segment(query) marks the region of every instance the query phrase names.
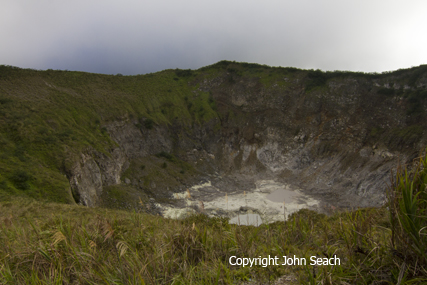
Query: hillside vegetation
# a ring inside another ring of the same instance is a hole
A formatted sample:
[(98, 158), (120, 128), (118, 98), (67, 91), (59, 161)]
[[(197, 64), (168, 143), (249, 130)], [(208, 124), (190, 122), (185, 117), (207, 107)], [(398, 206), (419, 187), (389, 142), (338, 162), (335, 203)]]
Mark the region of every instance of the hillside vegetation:
[[(370, 91), (382, 100), (402, 103), (408, 115), (403, 127), (387, 127), (388, 122), (369, 127), (368, 134), (363, 143), (373, 145), (383, 143), (390, 149), (407, 151), (407, 147), (418, 149), (417, 145), (422, 139), (425, 127), (425, 106), (427, 95), (424, 84), (427, 66), (423, 66), (381, 74), (369, 74), (349, 72), (324, 72), (317, 70), (302, 70), (294, 68), (274, 68), (262, 65), (223, 61), (197, 70), (167, 70), (153, 74), (130, 76), (94, 74), (81, 72), (52, 70), (40, 71), (0, 65), (0, 199), (4, 200), (14, 196), (22, 196), (56, 202), (73, 203), (76, 199), (70, 189), (70, 169), (82, 153), (93, 150), (111, 157), (111, 150), (119, 145), (113, 140), (106, 127), (113, 122), (123, 120), (133, 120), (137, 128), (148, 130), (162, 126), (172, 129), (178, 127), (188, 133), (194, 132), (195, 128), (213, 122), (213, 130), (223, 133), (246, 123), (252, 115), (242, 107), (225, 107), (224, 94), (234, 94), (239, 91), (239, 84), (253, 83), (248, 92), (272, 92), (272, 99), (278, 91), (285, 93), (300, 88), (304, 98), (313, 98), (315, 105), (320, 94), (331, 97), (336, 96), (328, 90), (328, 83), (351, 79), (381, 82)], [(158, 162), (153, 175), (169, 171), (168, 178), (179, 175), (184, 182), (191, 175), (197, 175), (198, 170), (182, 163), (175, 167), (163, 158), (165, 164)], [(327, 153), (334, 148), (327, 139), (318, 146), (320, 152)], [(284, 132), (298, 134), (304, 126), (299, 123)], [(145, 162), (134, 162), (131, 167), (145, 168)], [(313, 117), (307, 109), (307, 120)], [(256, 109), (258, 104), (254, 101), (252, 108)], [(330, 111), (325, 111), (325, 116), (331, 116)], [(296, 119), (303, 115), (296, 113)], [(179, 161), (185, 158), (177, 156)], [(130, 168), (130, 173), (136, 172)]]
[(217, 115), (207, 93), (194, 98), (191, 92), (194, 88), (190, 87), (184, 79), (189, 76), (185, 72), (169, 70), (155, 74), (132, 76), (114, 76), (79, 72), (26, 70), (2, 66), (0, 70), (0, 112), (1, 116), (0, 127), (1, 160), (0, 165), (0, 193), (3, 198), (9, 195), (22, 195), (59, 202), (72, 202), (68, 181), (64, 176), (71, 160), (83, 150), (89, 146), (101, 152), (107, 153), (116, 143), (112, 141), (103, 125), (122, 116), (138, 118), (145, 127), (150, 129), (159, 124), (169, 124), (175, 119), (184, 125), (199, 124)]

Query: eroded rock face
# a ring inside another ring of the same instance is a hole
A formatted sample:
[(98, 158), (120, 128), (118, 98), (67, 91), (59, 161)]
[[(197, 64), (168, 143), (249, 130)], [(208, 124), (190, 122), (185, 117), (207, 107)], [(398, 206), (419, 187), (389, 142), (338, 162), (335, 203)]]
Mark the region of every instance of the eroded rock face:
[(114, 185), (120, 183), (120, 174), (128, 164), (126, 157), (120, 148), (116, 148), (108, 155), (92, 150), (81, 154), (79, 160), (75, 163), (70, 171), (69, 177), (72, 193), (77, 203), (91, 207), (99, 205), (99, 197), (101, 196), (104, 186)]
[(121, 121), (116, 121), (105, 126), (106, 127), (112, 139), (119, 145), (121, 149), (130, 159), (134, 158), (143, 157), (164, 151), (166, 152), (170, 152), (172, 148), (171, 133), (167, 126), (158, 126), (152, 129), (148, 129), (137, 126), (138, 122), (130, 120), (125, 120)]
[(94, 159), (89, 155), (81, 154), (80, 161), (75, 164), (71, 171), (70, 183), (73, 195), (76, 201), (77, 202), (87, 206), (96, 206), (98, 202), (98, 198), (102, 192), (102, 181), (100, 169)]
[[(329, 203), (344, 207), (369, 206), (380, 206), (385, 200), (385, 190), (390, 170), (396, 166), (398, 159), (403, 162), (414, 157), (423, 149), (426, 139), (425, 129), (412, 127), (407, 115), (407, 106), (398, 98), (377, 94), (373, 87), (378, 86), (390, 86), (380, 80), (372, 81), (365, 78), (331, 79), (324, 88), (306, 92), (301, 79), (284, 77), (283, 86), (275, 85), (266, 89), (257, 78), (239, 78), (230, 86), (225, 75), (199, 82), (199, 91), (210, 92), (217, 105), (218, 118), (202, 125), (184, 126), (176, 124), (168, 125), (157, 125), (150, 130), (130, 119), (119, 120), (105, 126), (111, 137), (119, 146), (108, 155), (93, 152), (83, 154), (71, 171), (70, 182), (73, 190), (83, 205), (96, 206), (103, 186), (119, 184), (121, 173), (133, 159), (146, 157), (161, 152), (173, 153), (180, 159), (188, 162), (205, 174), (218, 173), (222, 175), (237, 173), (254, 176), (258, 179), (273, 179), (298, 186), (301, 190)], [(173, 189), (156, 189), (165, 193)], [(220, 128), (214, 128), (219, 122)]]

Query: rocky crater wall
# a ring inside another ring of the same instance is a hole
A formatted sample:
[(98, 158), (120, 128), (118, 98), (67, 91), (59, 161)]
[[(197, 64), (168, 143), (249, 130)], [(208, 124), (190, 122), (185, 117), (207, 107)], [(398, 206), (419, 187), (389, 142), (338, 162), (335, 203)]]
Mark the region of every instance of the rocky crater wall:
[[(424, 148), (426, 142), (425, 123), (419, 121), (423, 116), (408, 116), (409, 101), (401, 96), (382, 95), (378, 90), (396, 90), (407, 87), (389, 83), (400, 78), (372, 79), (353, 77), (329, 79), (325, 85), (307, 91), (307, 80), (299, 75), (285, 76), (278, 83), (267, 87), (256, 77), (243, 77), (231, 72), (225, 72), (217, 77), (193, 80), (187, 84), (198, 87), (195, 92), (209, 92), (216, 104), (218, 116), (208, 122), (190, 125), (176, 123), (156, 125), (149, 129), (140, 124), (137, 119), (126, 118), (109, 123), (105, 126), (111, 138), (118, 144), (109, 155), (92, 152), (82, 154), (79, 162), (75, 164), (69, 175), (71, 187), (81, 203), (90, 206), (98, 205), (103, 187), (125, 183), (121, 174), (136, 160), (143, 160), (162, 152), (173, 154), (176, 158), (193, 166), (197, 173), (189, 178), (183, 179), (173, 186), (148, 186), (152, 197), (167, 197), (205, 177), (242, 175), (247, 179), (273, 179), (297, 186), (307, 193), (321, 199), (327, 204), (343, 207), (359, 207), (378, 206), (384, 203), (386, 186), (391, 170), (395, 168), (398, 162), (404, 162), (416, 158)], [(140, 178), (134, 175), (135, 183), (126, 183), (142, 191), (147, 188), (138, 187)], [(427, 79), (418, 80), (418, 88), (425, 88)]]

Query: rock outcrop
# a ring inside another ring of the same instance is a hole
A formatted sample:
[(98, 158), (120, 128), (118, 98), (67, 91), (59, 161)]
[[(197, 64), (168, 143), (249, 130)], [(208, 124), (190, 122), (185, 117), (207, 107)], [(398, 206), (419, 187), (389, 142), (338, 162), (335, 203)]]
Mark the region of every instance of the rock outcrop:
[(121, 148), (115, 148), (108, 155), (92, 150), (81, 154), (79, 159), (74, 164), (68, 173), (72, 193), (76, 202), (88, 206), (96, 206), (100, 204), (100, 198), (103, 191), (103, 187), (113, 185), (120, 184), (120, 175), (126, 168), (129, 165), (128, 160)]

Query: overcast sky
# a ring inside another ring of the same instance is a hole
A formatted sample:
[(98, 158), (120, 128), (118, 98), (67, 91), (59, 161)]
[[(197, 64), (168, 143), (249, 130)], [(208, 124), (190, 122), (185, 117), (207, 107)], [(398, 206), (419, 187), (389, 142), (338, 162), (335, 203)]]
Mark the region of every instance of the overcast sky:
[(427, 0), (394, 1), (364, 0), (268, 0), (261, 1), (243, 0), (157, 0), (153, 1), (141, 0), (0, 0), (0, 64), (39, 69), (62, 69), (111, 74), (143, 74), (172, 68), (195, 69), (218, 62), (223, 59), (264, 64), (275, 66), (289, 66), (327, 70), (346, 70), (372, 72), (389, 71), (427, 63)]

